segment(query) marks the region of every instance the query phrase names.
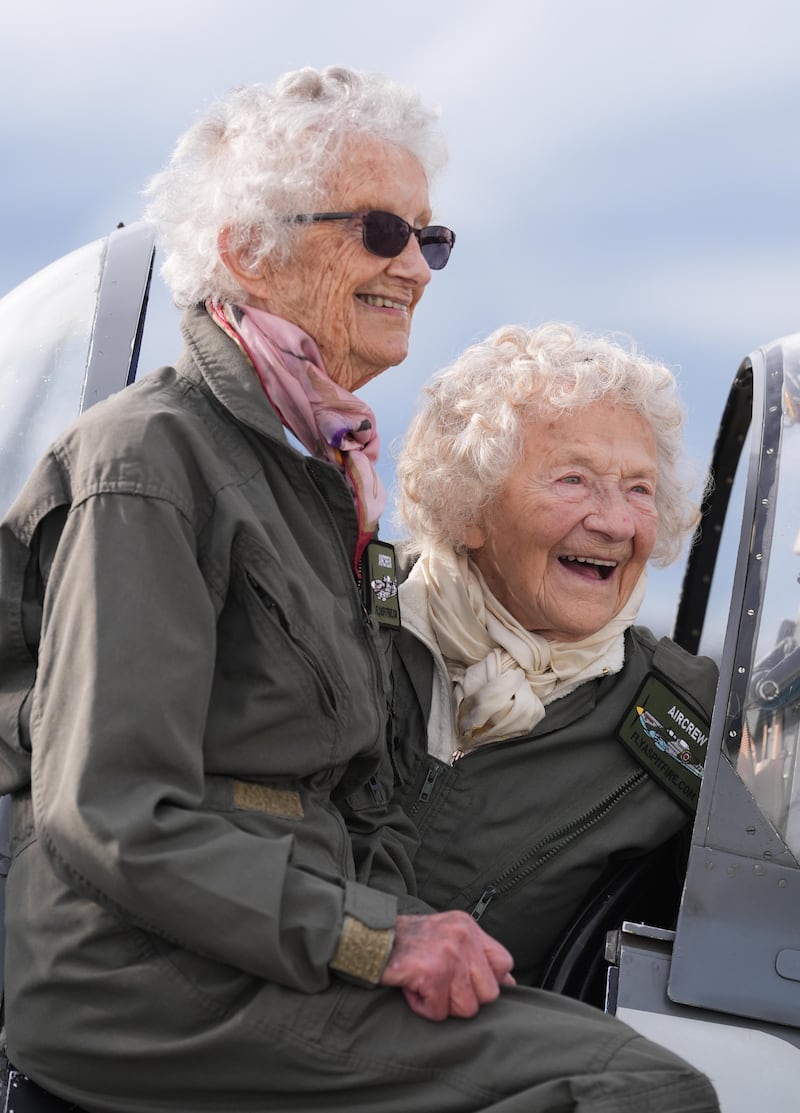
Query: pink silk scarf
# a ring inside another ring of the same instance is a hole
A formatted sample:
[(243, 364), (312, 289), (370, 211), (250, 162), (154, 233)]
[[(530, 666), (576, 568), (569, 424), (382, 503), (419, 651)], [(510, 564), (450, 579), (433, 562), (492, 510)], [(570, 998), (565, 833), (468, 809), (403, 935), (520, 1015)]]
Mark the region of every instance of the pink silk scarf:
[(213, 320), (239, 345), (255, 368), (267, 397), (282, 422), (313, 456), (336, 464), (345, 477), (353, 495), (359, 526), (354, 565), (357, 575), (362, 553), (375, 531), (386, 501), (385, 491), (376, 470), (380, 444), (373, 411), (363, 402), (330, 379), (315, 341), (299, 327), (277, 316), (251, 306), (236, 306), (209, 301), (206, 307)]

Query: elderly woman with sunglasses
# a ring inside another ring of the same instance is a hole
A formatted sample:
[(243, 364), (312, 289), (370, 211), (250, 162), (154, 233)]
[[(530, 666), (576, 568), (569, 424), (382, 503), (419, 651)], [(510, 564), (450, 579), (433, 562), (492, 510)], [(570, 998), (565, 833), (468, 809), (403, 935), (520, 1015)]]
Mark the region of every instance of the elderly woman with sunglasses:
[(682, 411), (671, 372), (637, 353), (561, 324), (532, 330), (507, 326), (470, 348), (430, 385), (398, 461), (401, 506), (415, 563), (400, 591), (403, 630), (397, 638), (395, 667), (396, 753), (400, 797), (423, 837), (415, 862), (419, 894), (435, 907), (466, 910), (513, 954), (517, 981), (539, 985), (547, 959), (587, 899), (618, 869), (688, 828), (699, 789), (702, 759), (716, 684), (716, 666), (633, 624), (644, 595), (647, 563), (673, 561), (697, 519), (681, 443)]
[(352, 392), (406, 356), (411, 319), (432, 273), (446, 264), (456, 237), (431, 221), (429, 182), (443, 158), (433, 118), (411, 93), (379, 77), (333, 69), (289, 74), (273, 88), (241, 88), (190, 130), (152, 186), (150, 211), (167, 247), (163, 273), (184, 313), (185, 350), (175, 367), (160, 370), (84, 416), (47, 454), (5, 523), (2, 576), (15, 618), (1, 635), (5, 790), (15, 789), (15, 857), (9, 882), (7, 1030), (10, 1059), (45, 1087), (91, 1111), (403, 1110), (564, 1109), (568, 1091), (585, 1111), (658, 1089), (665, 1109), (713, 1107), (706, 1084), (678, 1061), (592, 1010), (514, 989), (509, 954), (464, 913), (436, 915), (413, 894), (413, 827), (393, 804), (386, 737), (389, 676), (378, 624), (397, 622), (391, 548), (375, 539), (384, 496), (375, 468), (379, 442), (373, 413)]

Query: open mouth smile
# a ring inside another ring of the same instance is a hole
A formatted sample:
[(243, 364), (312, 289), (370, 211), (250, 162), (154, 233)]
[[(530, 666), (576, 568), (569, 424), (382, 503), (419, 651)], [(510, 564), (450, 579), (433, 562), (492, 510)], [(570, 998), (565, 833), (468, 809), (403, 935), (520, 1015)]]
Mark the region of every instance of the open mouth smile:
[(618, 565), (617, 561), (573, 555), (558, 557), (562, 565), (586, 577), (606, 581)]

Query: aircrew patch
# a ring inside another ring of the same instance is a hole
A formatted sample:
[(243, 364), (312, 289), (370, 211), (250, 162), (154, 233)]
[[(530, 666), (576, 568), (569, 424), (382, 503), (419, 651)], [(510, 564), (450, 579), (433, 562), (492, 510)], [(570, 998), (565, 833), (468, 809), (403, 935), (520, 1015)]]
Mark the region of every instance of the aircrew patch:
[(696, 812), (710, 727), (706, 719), (660, 677), (649, 674), (619, 727), (619, 739), (655, 780), (691, 813)]

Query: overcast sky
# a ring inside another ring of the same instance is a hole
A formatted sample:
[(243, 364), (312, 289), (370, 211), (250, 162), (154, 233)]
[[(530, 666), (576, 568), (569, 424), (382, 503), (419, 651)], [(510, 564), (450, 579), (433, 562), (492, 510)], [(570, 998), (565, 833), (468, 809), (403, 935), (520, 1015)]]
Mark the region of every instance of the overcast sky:
[[(235, 4), (171, 0), (29, 0), (25, 5), (4, 0), (0, 33), (0, 147), (2, 151), (0, 295), (63, 253), (141, 216), (140, 187), (166, 160), (177, 137), (204, 108), (233, 85), (274, 79), (289, 68), (335, 64), (377, 70), (416, 87), (427, 102), (439, 106), (451, 153), (449, 168), (433, 190), (435, 217), (455, 228), (459, 240), (448, 269), (434, 276), (418, 311), (409, 359), (366, 388), (384, 442), (384, 479), (392, 486), (391, 444), (410, 419), (421, 384), (467, 345), (503, 323), (566, 320), (592, 331), (624, 333), (677, 372), (688, 411), (688, 448), (702, 466), (707, 460), (730, 381), (741, 359), (757, 346), (800, 328), (800, 4), (793, 0), (413, 0), (397, 5), (321, 0), (240, 0)], [(155, 287), (140, 373), (178, 354), (177, 318), (162, 287)], [(669, 628), (679, 579), (654, 575), (643, 616), (655, 626)]]

